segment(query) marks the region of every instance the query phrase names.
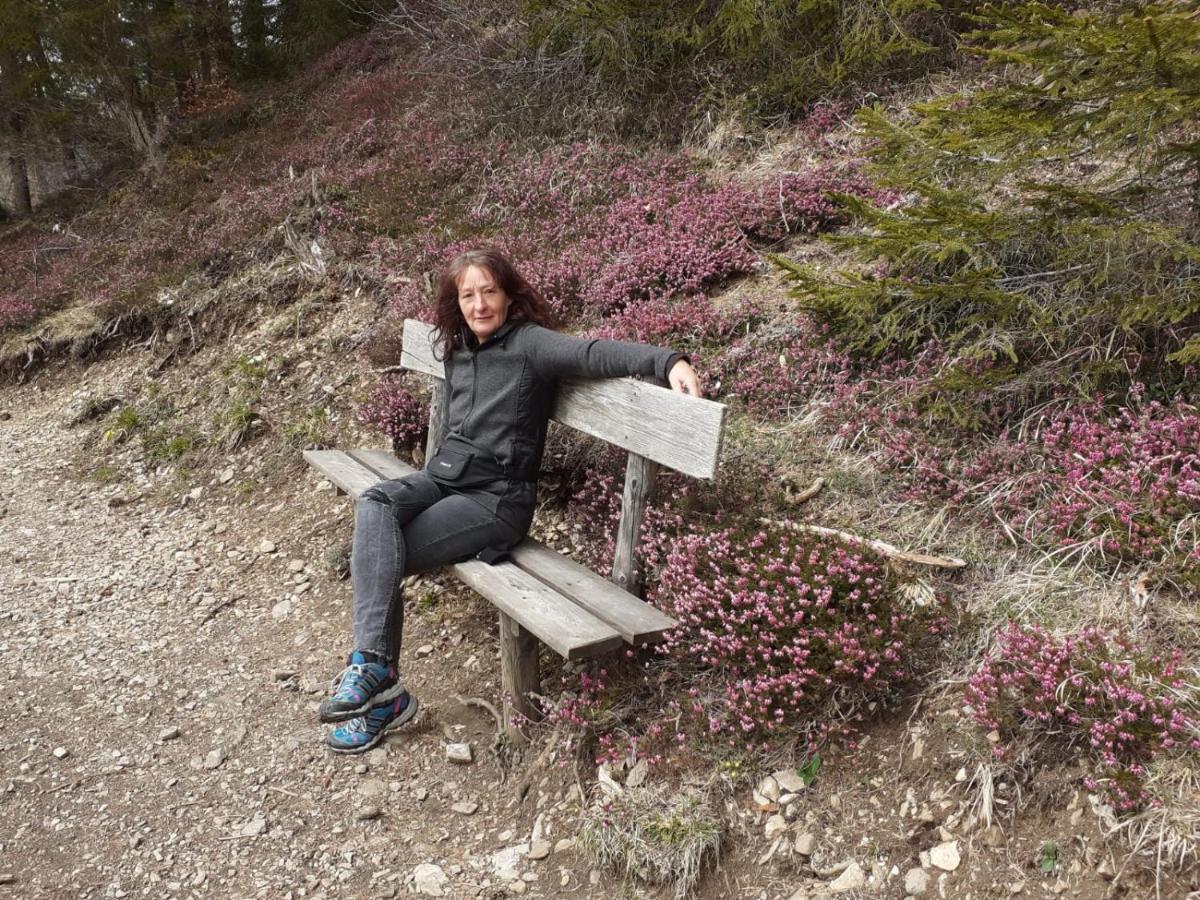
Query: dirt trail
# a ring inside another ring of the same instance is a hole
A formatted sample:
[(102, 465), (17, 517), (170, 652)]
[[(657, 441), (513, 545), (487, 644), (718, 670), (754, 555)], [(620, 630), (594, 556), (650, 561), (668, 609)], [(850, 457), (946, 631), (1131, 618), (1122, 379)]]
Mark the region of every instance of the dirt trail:
[[(549, 782), (522, 806), (512, 806), (513, 786), (525, 773), (505, 771), (490, 751), (492, 716), (454, 700), (456, 694), (493, 697), (498, 693), (493, 627), (485, 604), (451, 601), (410, 619), (402, 668), (423, 709), (418, 718), (365, 757), (327, 754), (314, 710), (349, 635), (350, 587), (324, 570), (323, 553), (351, 536), (350, 506), (297, 467), (279, 477), (245, 454), (228, 482), (175, 488), (138, 471), (107, 484), (88, 478), (87, 428), (68, 425), (74, 383), (44, 381), (45, 387), (0, 388), (0, 528), (0, 664), (4, 673), (0, 721), (0, 896), (388, 896), (414, 890), (413, 872), (421, 863), (441, 868), (444, 896), (488, 896), (524, 874), (527, 895), (591, 896), (588, 866), (565, 846), (542, 862), (525, 858), (520, 849), (540, 815), (539, 833), (552, 843), (564, 839), (578, 801)], [(130, 362), (115, 360), (88, 369), (89, 390), (119, 391)], [(467, 767), (446, 761), (442, 744), (449, 739), (471, 741), (477, 760)]]

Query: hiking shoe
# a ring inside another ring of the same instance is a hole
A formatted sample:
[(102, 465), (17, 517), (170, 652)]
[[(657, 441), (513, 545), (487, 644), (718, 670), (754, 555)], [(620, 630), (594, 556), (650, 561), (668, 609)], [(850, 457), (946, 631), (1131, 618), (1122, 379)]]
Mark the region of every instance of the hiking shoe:
[(409, 722), (417, 712), (418, 702), (406, 691), (402, 691), (399, 696), (388, 702), (374, 706), (365, 715), (354, 718), (333, 730), (326, 739), (327, 746), (334, 752), (349, 754), (367, 751), (380, 742), (388, 729)]
[(396, 698), (403, 692), (395, 666), (372, 661), (360, 651), (354, 651), (347, 660), (347, 668), (334, 678), (331, 687), (333, 694), (321, 703), (319, 717), (322, 722), (339, 722), (367, 714), (373, 707)]

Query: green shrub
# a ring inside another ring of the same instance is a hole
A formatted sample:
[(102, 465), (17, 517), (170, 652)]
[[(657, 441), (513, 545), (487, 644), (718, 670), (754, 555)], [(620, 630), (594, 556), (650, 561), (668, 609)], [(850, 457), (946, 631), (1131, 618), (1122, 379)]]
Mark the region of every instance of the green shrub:
[(874, 145), (875, 176), (908, 199), (887, 209), (844, 198), (862, 229), (832, 237), (857, 264), (831, 274), (778, 259), (793, 284), (793, 294), (850, 347), (873, 357), (937, 342), (968, 371), (983, 368), (1009, 382), (1027, 405), (1068, 382), (1080, 390), (1119, 389), (1137, 379), (1181, 381), (1186, 365), (1200, 361), (1200, 152), (1193, 125), (1200, 116), (1200, 21), (1182, 0), (1153, 3), (1110, 2), (1073, 10), (1027, 2), (983, 9), (972, 45), (998, 73), (986, 89), (948, 95), (891, 116), (879, 108), (860, 112), (860, 122)]
[(644, 3), (633, 0), (527, 0), (530, 44), (542, 60), (557, 60), (545, 72), (559, 78), (573, 64), (631, 100), (682, 93), (718, 100), (731, 99), (714, 95), (732, 91), (746, 100), (755, 112), (769, 116), (800, 112), (814, 102), (880, 82), (907, 78), (947, 62), (955, 8), (971, 5), (970, 0), (715, 0), (699, 3)]

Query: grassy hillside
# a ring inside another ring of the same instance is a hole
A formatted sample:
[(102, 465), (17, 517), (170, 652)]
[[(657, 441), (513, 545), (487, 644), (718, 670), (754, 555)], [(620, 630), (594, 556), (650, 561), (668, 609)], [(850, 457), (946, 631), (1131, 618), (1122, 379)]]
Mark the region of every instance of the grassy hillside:
[[(887, 236), (885, 217), (928, 212), (927, 199), (882, 174), (850, 100), (816, 102), (793, 124), (736, 128), (731, 119), (684, 144), (638, 144), (601, 131), (564, 141), (557, 125), (538, 130), (488, 69), (456, 69), (451, 53), (393, 29), (346, 41), (292, 81), (233, 96), (180, 122), (164, 159), (0, 230), (0, 367), (9, 379), (78, 378), (83, 396), (77, 419), (95, 432), (87, 476), (106, 483), (142, 472), (167, 495), (207, 481), (233, 457), (275, 460), (279, 491), (300, 471), (299, 449), (372, 439), (408, 451), (423, 440), (423, 386), (394, 371), (404, 317), (428, 317), (429, 280), (448, 255), (483, 242), (505, 248), (548, 296), (566, 330), (673, 346), (691, 354), (711, 396), (734, 410), (720, 480), (712, 485), (665, 477), (642, 538), (651, 599), (683, 623), (667, 644), (581, 671), (571, 666), (545, 678), (547, 739), (615, 772), (644, 760), (664, 779), (701, 787), (689, 814), (756, 856), (750, 827), (715, 802), (782, 766), (836, 786), (887, 782), (894, 773), (862, 748), (904, 757), (902, 790), (946, 780), (970, 811), (939, 827), (978, 838), (980, 856), (1012, 854), (1032, 884), (1076, 877), (1097, 893), (1109, 876), (1067, 873), (1077, 788), (1090, 794), (1089, 820), (1128, 867), (1118, 888), (1135, 897), (1157, 878), (1195, 887), (1200, 803), (1194, 790), (1200, 733), (1196, 588), (1200, 574), (1200, 425), (1190, 368), (1156, 380), (1145, 367), (1120, 383), (1064, 376), (1050, 391), (1026, 391), (1009, 370), (934, 330), (905, 345), (868, 353), (785, 275), (840, 285), (943, 284), (973, 267), (902, 270), (900, 254), (853, 255), (846, 242)], [(620, 495), (623, 460), (565, 433), (551, 437), (536, 531), (601, 568), (609, 564)], [(917, 100), (983, 89), (977, 71), (933, 75), (887, 101), (900, 122)], [(88, 392), (88, 368), (98, 356), (129, 355), (147, 374), (120, 397)], [(967, 560), (962, 572), (911, 563), (854, 537)], [(903, 862), (904, 822), (872, 836), (881, 865)], [(595, 858), (625, 865), (634, 850), (594, 840)], [(997, 821), (1015, 837), (1003, 850), (984, 839)], [(957, 888), (990, 889), (986, 863)], [(780, 809), (778, 798), (755, 798), (760, 819)], [(583, 810), (584, 829), (615, 813)], [(785, 872), (808, 864), (789, 848)], [(917, 732), (930, 755), (911, 754)]]

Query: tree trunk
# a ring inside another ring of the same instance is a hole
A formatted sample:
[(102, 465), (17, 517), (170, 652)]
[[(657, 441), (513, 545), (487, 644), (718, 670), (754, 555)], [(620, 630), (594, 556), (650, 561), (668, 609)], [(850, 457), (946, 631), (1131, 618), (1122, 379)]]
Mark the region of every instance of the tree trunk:
[(11, 211), (14, 217), (26, 217), (32, 214), (31, 197), (27, 161), (26, 157), (21, 147), (17, 145), (8, 152), (8, 162), (12, 193)]
[(268, 67), (267, 34), (267, 20), (264, 0), (243, 0), (241, 24), (241, 33), (245, 42), (244, 64), (247, 73), (253, 76), (265, 74)]

